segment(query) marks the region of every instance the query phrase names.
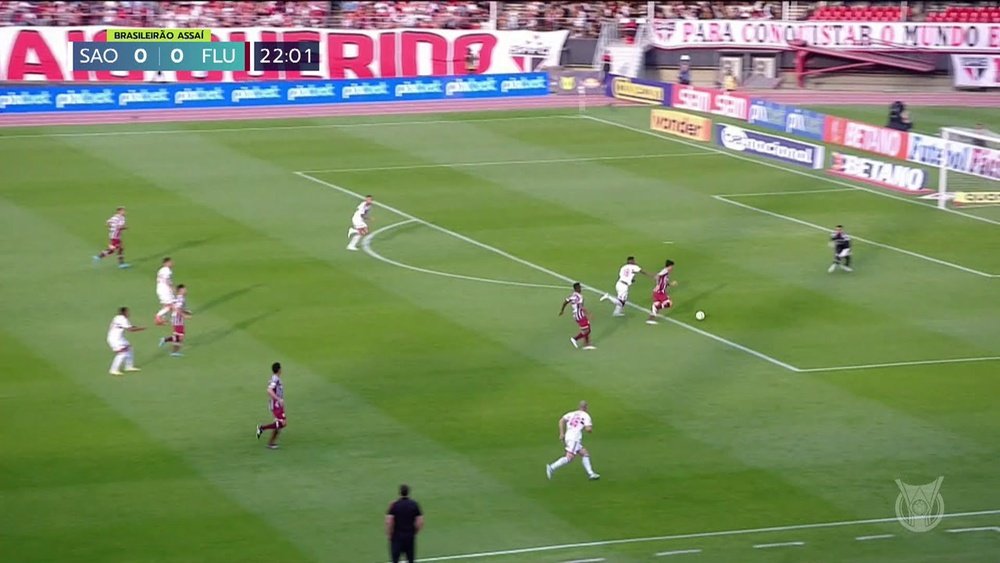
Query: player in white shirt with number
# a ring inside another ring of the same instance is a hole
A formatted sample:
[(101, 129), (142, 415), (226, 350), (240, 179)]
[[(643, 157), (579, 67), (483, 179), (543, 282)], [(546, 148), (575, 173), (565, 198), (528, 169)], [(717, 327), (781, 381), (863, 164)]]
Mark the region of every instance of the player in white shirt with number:
[(164, 316), (172, 310), (175, 299), (174, 290), (172, 280), (172, 267), (173, 263), (171, 257), (165, 257), (161, 267), (157, 272), (156, 281), (156, 292), (161, 307), (155, 316), (155, 322), (158, 326), (164, 324)]
[(121, 366), (124, 361), (125, 367), (124, 371), (132, 372), (141, 370), (134, 366), (134, 357), (132, 348), (125, 336), (125, 332), (138, 332), (145, 328), (133, 326), (128, 319), (129, 311), (127, 307), (121, 307), (117, 315), (111, 320), (107, 335), (107, 343), (115, 355), (109, 373), (116, 376), (122, 375)]
[(624, 316), (624, 308), (628, 300), (630, 288), (634, 281), (635, 276), (638, 274), (648, 275), (640, 266), (636, 264), (634, 256), (629, 256), (625, 265), (620, 268), (618, 279), (615, 286), (617, 297), (613, 297), (608, 294), (602, 296), (600, 301), (609, 300), (614, 301), (615, 305), (614, 316)]
[(565, 444), (565, 455), (546, 467), (547, 478), (551, 479), (554, 472), (561, 467), (568, 464), (579, 454), (582, 458), (582, 464), (590, 480), (598, 480), (601, 476), (592, 470), (589, 452), (582, 445), (583, 432), (591, 433), (593, 424), (588, 409), (587, 401), (581, 401), (578, 410), (570, 412), (561, 417), (558, 423), (560, 440)]
[(369, 231), (367, 222), (369, 213), (373, 205), (373, 196), (367, 195), (364, 201), (358, 205), (352, 217), (352, 225), (348, 232), (349, 243), (346, 249), (356, 251), (358, 242), (367, 235)]

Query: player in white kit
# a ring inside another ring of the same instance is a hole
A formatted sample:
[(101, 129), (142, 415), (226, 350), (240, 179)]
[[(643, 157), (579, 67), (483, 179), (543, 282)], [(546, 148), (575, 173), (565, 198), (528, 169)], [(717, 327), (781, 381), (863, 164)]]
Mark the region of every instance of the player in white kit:
[(164, 324), (164, 316), (172, 310), (175, 299), (174, 290), (172, 280), (172, 269), (173, 263), (170, 257), (163, 258), (162, 267), (157, 271), (156, 282), (156, 293), (161, 307), (155, 316), (155, 322), (158, 326)]
[(565, 444), (565, 455), (550, 464), (546, 465), (546, 478), (551, 479), (554, 472), (561, 467), (568, 464), (579, 454), (582, 458), (582, 464), (590, 480), (598, 480), (601, 476), (593, 471), (589, 452), (582, 445), (583, 432), (592, 433), (592, 420), (588, 410), (588, 405), (586, 401), (581, 401), (578, 410), (567, 413), (560, 418), (558, 423), (560, 440)]
[(634, 282), (636, 274), (648, 275), (640, 266), (636, 264), (634, 256), (629, 256), (625, 265), (620, 268), (618, 279), (615, 286), (617, 297), (606, 294), (601, 297), (601, 301), (610, 300), (615, 303), (614, 316), (624, 316), (624, 309), (628, 300), (630, 288)]
[(129, 311), (127, 307), (121, 307), (111, 322), (107, 334), (107, 343), (115, 355), (111, 365), (109, 373), (116, 376), (122, 375), (121, 366), (125, 364), (124, 370), (129, 372), (140, 371), (140, 368), (134, 367), (134, 357), (132, 348), (129, 342), (125, 337), (125, 332), (138, 332), (145, 328), (133, 326), (130, 322), (128, 317)]
[(358, 242), (368, 234), (369, 230), (367, 222), (369, 213), (373, 205), (373, 196), (367, 195), (364, 200), (357, 207), (352, 217), (352, 225), (348, 232), (349, 243), (347, 247), (348, 250), (356, 251)]

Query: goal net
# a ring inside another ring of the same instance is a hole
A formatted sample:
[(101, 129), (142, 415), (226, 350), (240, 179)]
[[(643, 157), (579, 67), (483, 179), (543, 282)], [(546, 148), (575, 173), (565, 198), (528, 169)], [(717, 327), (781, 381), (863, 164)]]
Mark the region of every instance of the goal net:
[(1000, 206), (1000, 134), (980, 126), (975, 128), (945, 127), (940, 130), (943, 144), (938, 173), (938, 206), (944, 208), (950, 205), (961, 206)]

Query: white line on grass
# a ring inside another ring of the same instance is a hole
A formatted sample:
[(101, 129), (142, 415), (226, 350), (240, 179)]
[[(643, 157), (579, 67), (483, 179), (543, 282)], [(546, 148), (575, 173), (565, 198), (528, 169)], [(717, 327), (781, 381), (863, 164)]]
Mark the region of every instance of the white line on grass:
[(48, 133), (4, 135), (0, 129), (0, 140), (9, 139), (76, 137), (127, 136), (135, 135), (213, 133), (263, 131), (297, 130), (314, 129), (333, 129), (409, 125), (424, 125), (462, 123), (493, 122), (528, 120), (576, 118), (570, 115), (542, 115), (538, 116), (520, 116), (468, 119), (394, 121), (289, 125), (242, 127), (208, 128), (189, 128), (146, 130), (134, 131), (130, 130), (64, 133)]
[(807, 190), (785, 191), (763, 192), (750, 193), (716, 194), (720, 197), (739, 197), (762, 196), (800, 195), (804, 194), (831, 193), (838, 192), (852, 192), (856, 190), (848, 188), (833, 188), (829, 189)]
[[(464, 235), (424, 220), (398, 209), (376, 201), (376, 205), (419, 223), (504, 257), (525, 266), (547, 274), (568, 284), (573, 284), (575, 280), (559, 273), (511, 254), (507, 252)], [(669, 317), (659, 317), (666, 321), (772, 364), (793, 372), (800, 372), (799, 368), (758, 351)], [(296, 171), (295, 175), (310, 181), (358, 199), (365, 199), (362, 195), (337, 185), (314, 177), (300, 171)], [(590, 286), (585, 287), (590, 291), (603, 296), (606, 292)], [(627, 304), (635, 309), (646, 313), (647, 309), (633, 303)]]
[(603, 558), (592, 558), (588, 559), (570, 560), (562, 563), (600, 563), (606, 560)]
[(389, 225), (374, 231), (364, 238), (362, 242), (362, 248), (364, 252), (375, 259), (394, 266), (422, 273), (470, 281), (518, 287), (565, 290), (565, 286), (561, 286), (502, 280), (456, 274), (423, 268), (399, 262), (385, 257), (379, 254), (371, 248), (371, 242), (377, 235), (405, 225), (416, 223), (412, 218), (407, 220)]
[(699, 549), (685, 549), (683, 550), (678, 550), (659, 552), (654, 554), (654, 556), (659, 557), (672, 556), (677, 555), (690, 554), (694, 554), (699, 553), (703, 550)]
[(895, 534), (879, 534), (877, 535), (859, 536), (855, 537), (855, 541), (869, 541), (874, 540), (887, 539), (895, 537)]
[(783, 542), (775, 543), (759, 544), (753, 545), (753, 549), (764, 549), (782, 547), (800, 546), (804, 546), (806, 542), (796, 541), (791, 542)]
[(300, 172), (307, 173), (338, 173), (421, 169), (443, 168), (478, 167), (514, 165), (564, 163), (602, 161), (671, 158), (701, 156), (718, 156), (711, 153), (700, 152), (690, 153), (673, 153), (613, 156), (575, 157), (547, 159), (492, 161), (469, 162), (461, 163), (420, 164), (352, 168), (305, 170)]
[(958, 528), (948, 529), (947, 532), (952, 533), (957, 533), (978, 532), (989, 531), (996, 532), (1000, 533), (1000, 526), (993, 526), (991, 527), (982, 527), (962, 528)]
[[(988, 273), (904, 249), (857, 236), (852, 235), (854, 239), (867, 243), (867, 244), (910, 256), (940, 265), (983, 277), (992, 278), (1000, 277), (1000, 275)], [(712, 195), (715, 200), (780, 219), (788, 221), (814, 229), (829, 233), (830, 229), (813, 223), (732, 200), (720, 195)]]
[[(501, 556), (595, 547), (701, 538), (734, 536), (798, 530), (831, 528), (897, 522), (899, 517), (891, 517), (781, 526), (670, 535), (607, 540), (521, 548), (426, 558), (421, 559), (426, 562), (485, 558)], [(1000, 509), (944, 514), (940, 518), (974, 517), (1000, 514)]]
[[(685, 145), (711, 152), (720, 153), (730, 157), (798, 175), (815, 179), (826, 183), (843, 186), (851, 189), (868, 192), (872, 194), (897, 200), (927, 208), (934, 209), (926, 204), (913, 199), (874, 189), (860, 186), (820, 175), (737, 154), (713, 147), (689, 141), (664, 136), (651, 131), (635, 127), (609, 120), (579, 113), (575, 118), (589, 120), (651, 136), (661, 140)], [(944, 208), (946, 212), (971, 219), (996, 225), (1000, 225), (1000, 221), (959, 211), (951, 208)]]
[(920, 360), (854, 365), (813, 368), (803, 368), (799, 370), (802, 373), (829, 372), (834, 371), (862, 370), (884, 368), (929, 365), (964, 363), (992, 361), (1000, 361), (1000, 356), (986, 356), (982, 357), (952, 358), (929, 360)]

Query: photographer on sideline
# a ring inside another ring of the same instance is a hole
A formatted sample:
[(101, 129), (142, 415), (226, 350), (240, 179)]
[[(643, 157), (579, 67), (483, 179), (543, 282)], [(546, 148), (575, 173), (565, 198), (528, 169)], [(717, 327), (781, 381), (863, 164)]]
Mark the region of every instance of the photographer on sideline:
[(889, 118), (887, 128), (903, 131), (910, 131), (913, 126), (909, 113), (902, 101), (894, 101), (890, 107)]

